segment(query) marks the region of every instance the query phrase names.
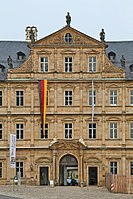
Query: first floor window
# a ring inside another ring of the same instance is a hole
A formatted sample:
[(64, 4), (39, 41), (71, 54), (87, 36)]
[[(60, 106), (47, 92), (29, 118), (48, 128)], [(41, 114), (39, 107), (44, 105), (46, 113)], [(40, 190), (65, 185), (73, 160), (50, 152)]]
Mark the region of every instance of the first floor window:
[(92, 139), (96, 138), (96, 124), (95, 123), (91, 124), (93, 123), (89, 124), (89, 138)]
[(110, 173), (115, 174), (117, 174), (117, 162), (110, 162)]
[(0, 139), (2, 139), (2, 124), (0, 124)]
[(130, 163), (130, 175), (133, 175), (133, 161), (131, 162)]
[(130, 138), (133, 139), (133, 123), (130, 123)]
[(0, 106), (2, 106), (2, 91), (0, 91)]
[(23, 177), (23, 162), (16, 162), (16, 176), (18, 172), (21, 172), (21, 177)]
[(2, 162), (0, 162), (0, 178), (2, 178)]
[(67, 106), (71, 106), (72, 104), (72, 91), (65, 91), (65, 105)]
[(42, 123), (41, 126), (41, 139), (45, 138), (46, 140), (48, 137), (48, 123), (45, 123), (45, 128), (43, 133)]
[(90, 106), (95, 105), (96, 105), (96, 91), (91, 92), (93, 91), (91, 89), (89, 92), (89, 105), (92, 105)]
[(22, 123), (20, 124), (16, 124), (16, 139), (23, 139), (24, 129), (22, 128), (24, 128)]
[(110, 123), (110, 138), (115, 139), (117, 138), (117, 123)]
[(72, 123), (66, 123), (65, 126), (65, 138), (69, 138), (67, 139), (72, 138)]

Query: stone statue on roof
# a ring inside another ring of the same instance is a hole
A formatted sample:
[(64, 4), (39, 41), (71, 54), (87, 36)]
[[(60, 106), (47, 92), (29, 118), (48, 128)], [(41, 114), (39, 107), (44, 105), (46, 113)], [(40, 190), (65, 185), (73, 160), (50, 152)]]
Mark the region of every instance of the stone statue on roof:
[(13, 65), (11, 56), (9, 54), (9, 58), (8, 56), (7, 61), (9, 68), (13, 68)]
[(100, 33), (100, 40), (103, 42), (105, 42), (105, 33), (103, 28), (102, 31)]
[(125, 58), (123, 54), (120, 60), (121, 64), (121, 65), (124, 69), (125, 66)]
[(70, 26), (71, 21), (71, 17), (68, 11), (67, 13), (66, 20), (67, 26)]

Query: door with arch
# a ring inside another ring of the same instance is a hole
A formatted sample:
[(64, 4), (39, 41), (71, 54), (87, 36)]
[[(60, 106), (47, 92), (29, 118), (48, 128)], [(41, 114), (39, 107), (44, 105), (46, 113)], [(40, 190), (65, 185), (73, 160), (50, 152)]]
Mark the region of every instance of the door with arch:
[(59, 170), (59, 183), (60, 185), (73, 186), (78, 185), (78, 162), (76, 158), (74, 157), (76, 156), (70, 155), (66, 155), (62, 157), (60, 161)]

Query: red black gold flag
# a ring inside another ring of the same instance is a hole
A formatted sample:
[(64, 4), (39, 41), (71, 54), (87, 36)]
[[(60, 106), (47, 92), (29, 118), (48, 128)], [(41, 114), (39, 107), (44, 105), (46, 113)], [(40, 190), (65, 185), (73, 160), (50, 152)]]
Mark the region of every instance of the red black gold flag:
[(47, 93), (47, 80), (39, 80), (39, 92), (40, 102), (40, 106), (41, 116), (42, 124), (43, 134), (44, 132), (45, 127), (46, 115), (46, 107)]

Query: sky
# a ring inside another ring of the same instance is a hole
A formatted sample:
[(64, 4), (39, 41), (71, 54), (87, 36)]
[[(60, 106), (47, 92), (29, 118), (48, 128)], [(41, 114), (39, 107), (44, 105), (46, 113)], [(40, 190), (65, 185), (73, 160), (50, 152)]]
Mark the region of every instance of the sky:
[(67, 12), (70, 12), (71, 18), (71, 27), (72, 27), (94, 38), (99, 40), (99, 34), (102, 28), (103, 28), (106, 34), (105, 39), (107, 41), (124, 41), (133, 40), (133, 0), (35, 0), (0, 0), (0, 8), (1, 12), (0, 23), (0, 40), (9, 40), (25, 41), (25, 28), (28, 26), (36, 26), (38, 30), (38, 40), (62, 28), (66, 25), (66, 18)]

